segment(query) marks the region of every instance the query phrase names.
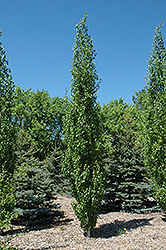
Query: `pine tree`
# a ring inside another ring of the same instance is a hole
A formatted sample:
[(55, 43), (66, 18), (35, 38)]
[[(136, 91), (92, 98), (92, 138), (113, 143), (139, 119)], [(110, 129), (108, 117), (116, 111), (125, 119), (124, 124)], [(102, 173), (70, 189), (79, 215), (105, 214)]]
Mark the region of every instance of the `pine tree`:
[(17, 154), (17, 172), (16, 177), (17, 181), (16, 198), (16, 207), (15, 211), (19, 214), (18, 222), (27, 225), (32, 225), (45, 223), (52, 219), (55, 214), (52, 208), (56, 208), (56, 203), (54, 207), (51, 201), (55, 193), (54, 190), (54, 183), (47, 168), (44, 164), (34, 157), (35, 152), (31, 146), (29, 146), (28, 138), (27, 134), (24, 130), (20, 130), (18, 134), (17, 147), (16, 156)]
[(145, 164), (149, 169), (151, 173), (151, 184), (153, 188), (155, 196), (157, 200), (160, 207), (166, 212), (166, 52), (162, 35), (161, 30), (162, 24), (156, 27), (153, 42), (152, 49), (152, 53), (150, 54), (149, 61), (147, 78), (146, 95), (144, 95), (144, 98), (140, 99), (141, 110), (141, 116), (142, 120), (141, 125), (141, 134), (140, 141), (143, 142), (143, 150), (145, 158)]
[(71, 71), (72, 75), (71, 86), (71, 100), (66, 111), (66, 115), (64, 121), (64, 141), (66, 144), (66, 149), (64, 153), (63, 170), (69, 180), (72, 192), (73, 195), (76, 201), (72, 205), (77, 216), (81, 223), (81, 226), (86, 235), (90, 236), (90, 232), (94, 230), (97, 220), (104, 189), (104, 181), (102, 155), (103, 155), (102, 148), (102, 135), (101, 120), (99, 114), (100, 109), (97, 101), (97, 97), (96, 93), (99, 87), (99, 80), (94, 61), (96, 54), (94, 48), (92, 39), (88, 33), (88, 29), (86, 25), (87, 13), (76, 27), (76, 32), (72, 65), (73, 67)]
[(53, 182), (54, 186), (55, 192), (59, 194), (63, 194), (64, 193), (68, 195), (71, 195), (71, 192), (67, 178), (66, 179), (62, 171), (62, 166), (61, 161), (62, 153), (60, 147), (58, 148), (55, 147), (55, 149), (52, 153), (50, 157), (49, 157), (44, 161), (44, 165), (45, 165), (50, 174), (50, 177)]
[(141, 148), (136, 145), (136, 141), (137, 137), (133, 126), (134, 122), (133, 117), (129, 117), (128, 111), (123, 120), (123, 130), (117, 131), (116, 136), (114, 132), (114, 138), (112, 142), (112, 146), (106, 165), (107, 180), (103, 204), (105, 209), (108, 210), (130, 212), (146, 212), (151, 210), (155, 211), (159, 209), (153, 206), (155, 202), (151, 202), (147, 199), (152, 195), (152, 191), (150, 187), (145, 178), (145, 176), (147, 173), (147, 169), (144, 165), (144, 160), (143, 156), (141, 152)]

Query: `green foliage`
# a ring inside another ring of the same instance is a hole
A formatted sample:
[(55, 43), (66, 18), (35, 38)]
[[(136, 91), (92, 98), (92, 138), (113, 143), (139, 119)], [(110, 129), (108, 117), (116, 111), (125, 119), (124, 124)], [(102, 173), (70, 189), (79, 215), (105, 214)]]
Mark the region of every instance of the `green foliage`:
[(120, 227), (117, 232), (117, 233), (119, 236), (126, 233), (126, 228), (121, 229)]
[[(122, 211), (127, 212), (145, 212), (152, 209), (149, 207), (155, 204), (151, 204), (148, 198), (151, 194), (151, 189), (149, 185), (145, 179), (145, 175), (147, 174), (147, 170), (144, 164), (144, 159), (141, 152), (141, 148), (136, 145), (136, 134), (133, 116), (127, 113), (123, 118), (123, 128), (115, 133), (107, 160), (106, 169), (107, 177), (107, 181), (104, 198), (104, 206), (106, 210)], [(128, 107), (127, 111), (130, 109)]]
[(104, 129), (104, 146), (105, 144), (106, 151), (110, 151), (110, 149), (112, 146), (112, 141), (113, 141), (115, 137), (117, 132), (119, 132), (123, 130), (123, 126), (124, 114), (126, 113), (127, 105), (121, 97), (119, 100), (110, 101), (109, 103), (103, 105), (101, 112)]
[[(15, 146), (16, 134), (15, 125), (13, 121), (13, 117), (12, 113), (13, 107), (13, 99), (14, 83), (13, 83), (10, 69), (8, 67), (8, 61), (6, 57), (6, 53), (0, 41), (0, 99), (1, 97), (0, 104), (0, 230), (7, 228), (14, 217), (13, 209), (15, 204), (15, 199), (14, 195), (15, 187), (15, 183), (13, 175), (15, 168), (15, 154), (14, 156)], [(1, 30), (0, 35), (1, 37)]]
[[(0, 99), (1, 97), (0, 106), (0, 141), (1, 141), (0, 146), (0, 170), (1, 172), (2, 165), (7, 171), (12, 172), (14, 171), (14, 165), (15, 159), (14, 155), (15, 147), (15, 142), (16, 136), (15, 125), (13, 121), (12, 109), (13, 109), (14, 102), (13, 101), (14, 83), (13, 83), (10, 69), (8, 67), (8, 61), (6, 57), (6, 53), (2, 45), (2, 42), (0, 42)], [(0, 35), (1, 37), (1, 33), (0, 31)]]
[(147, 85), (144, 91), (141, 95), (137, 94), (137, 102), (139, 103), (140, 115), (140, 125), (141, 133), (140, 140), (143, 145), (143, 151), (145, 158), (145, 165), (149, 168), (151, 175), (151, 185), (154, 191), (155, 197), (157, 200), (160, 207), (166, 212), (166, 146), (166, 85), (166, 51), (164, 46), (164, 42), (162, 37), (161, 28), (162, 24), (156, 27), (152, 49), (152, 53), (150, 54), (149, 61), (147, 79)]
[(10, 174), (2, 166), (0, 174), (0, 231), (7, 228), (13, 219), (16, 218), (16, 215), (14, 211), (13, 212), (15, 205), (15, 191), (16, 187), (15, 185), (15, 181), (12, 174), (8, 175)]
[(37, 91), (36, 93), (30, 89), (25, 91), (17, 87), (15, 91), (15, 108), (14, 112), (15, 122), (17, 123), (18, 129), (24, 129), (25, 132), (30, 145), (32, 146), (35, 152), (35, 158), (37, 158), (41, 161), (47, 158), (54, 149), (55, 147), (55, 143), (58, 144), (61, 138), (62, 126), (62, 117), (64, 112), (65, 104), (65, 99), (57, 97), (51, 98), (47, 91), (41, 90), (43, 91)]
[(118, 99), (120, 100), (115, 100), (108, 102), (110, 103), (104, 104), (103, 105), (102, 110), (101, 110), (105, 127), (105, 132), (108, 132), (112, 137), (116, 130), (117, 131), (121, 131), (124, 119), (124, 114), (128, 106), (128, 104), (124, 102), (124, 99), (120, 98)]
[(19, 222), (26, 225), (40, 223), (47, 221), (54, 215), (53, 211), (51, 209), (52, 204), (50, 202), (53, 197), (54, 193), (54, 184), (50, 177), (50, 174), (43, 162), (40, 162), (38, 159), (34, 158), (34, 153), (33, 148), (26, 148), (29, 144), (24, 135), (25, 132), (22, 129), (19, 134), (19, 140), (18, 151), (16, 152), (17, 158), (17, 172), (16, 177), (17, 181), (16, 198), (16, 210), (19, 215)]
[(76, 200), (72, 205), (84, 231), (89, 234), (95, 227), (98, 216), (98, 212), (102, 198), (104, 189), (104, 185), (103, 164), (102, 160), (103, 152), (101, 119), (99, 115), (100, 111), (100, 107), (96, 101), (97, 97), (96, 93), (99, 87), (99, 81), (94, 61), (96, 54), (93, 46), (93, 42), (91, 38), (88, 34), (88, 29), (86, 25), (87, 13), (76, 27), (76, 32), (72, 65), (73, 67), (71, 71), (72, 75), (71, 86), (71, 99), (66, 110), (66, 115), (64, 119), (64, 140), (66, 147), (64, 154), (63, 167), (64, 172), (70, 183), (72, 193)]
[(60, 160), (58, 153), (54, 151), (57, 144), (59, 146), (61, 140), (62, 124), (62, 118), (66, 102), (65, 99), (57, 97), (53, 98), (44, 90), (35, 92), (30, 89), (25, 91), (18, 87), (14, 91), (15, 99), (14, 98), (15, 107), (13, 110), (14, 121), (17, 126), (17, 142), (16, 140), (17, 149), (16, 153), (17, 159), (17, 174), (16, 211), (22, 216), (19, 216), (19, 222), (26, 224), (36, 224), (52, 218), (54, 214), (52, 208), (51, 199), (55, 193), (58, 183), (58, 179), (61, 175), (59, 162)]
[(55, 191), (56, 193), (65, 194), (71, 195), (71, 192), (69, 184), (67, 178), (66, 179), (62, 171), (62, 169), (61, 159), (62, 153), (60, 147), (59, 148), (55, 148), (55, 149), (49, 157), (44, 161), (44, 165), (45, 165), (50, 174), (50, 177), (53, 182)]
[(135, 106), (134, 105), (130, 105), (123, 101), (125, 100), (121, 98), (118, 100), (113, 100), (106, 104), (104, 104), (101, 110), (102, 117), (104, 129), (104, 143), (106, 150), (106, 151), (110, 151), (113, 141), (115, 140), (116, 134), (121, 132), (124, 128), (124, 116), (128, 115), (127, 114), (133, 117), (133, 122), (132, 120), (133, 125), (132, 126), (134, 131), (137, 131), (138, 129), (138, 123), (137, 110)]
[[(18, 184), (16, 192), (16, 210), (20, 216), (19, 222), (26, 225), (30, 225), (41, 224), (48, 221), (54, 214), (51, 210), (51, 205), (50, 201), (53, 196), (52, 184), (49, 178), (49, 174), (43, 166), (39, 166), (39, 163), (31, 163), (30, 166), (23, 163), (20, 168), (17, 176), (18, 180)], [(20, 173), (22, 170), (23, 174), (21, 176)]]

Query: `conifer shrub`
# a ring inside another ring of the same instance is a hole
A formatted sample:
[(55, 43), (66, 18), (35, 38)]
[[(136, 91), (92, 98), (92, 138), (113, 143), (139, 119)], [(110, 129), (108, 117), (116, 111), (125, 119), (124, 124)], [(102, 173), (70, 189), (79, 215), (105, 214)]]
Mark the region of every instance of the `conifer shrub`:
[(54, 189), (55, 193), (58, 194), (64, 194), (70, 196), (71, 196), (71, 191), (68, 179), (64, 176), (64, 174), (62, 170), (62, 166), (61, 161), (62, 155), (60, 147), (57, 149), (56, 147), (55, 149), (52, 153), (50, 157), (47, 158), (44, 162), (44, 163), (46, 167), (49, 172), (51, 180), (53, 181)]
[(106, 166), (107, 180), (103, 202), (103, 206), (102, 209), (112, 211), (134, 212), (139, 213), (145, 213), (148, 211), (159, 211), (155, 200), (150, 201), (148, 197), (152, 197), (152, 190), (150, 186), (145, 177), (148, 173), (147, 169), (144, 164), (144, 159), (140, 147), (136, 145), (136, 140), (137, 136), (132, 125), (132, 117), (128, 118), (128, 114), (124, 119), (123, 130), (117, 132), (114, 137), (108, 158), (106, 160)]
[(28, 148), (28, 143), (27, 138), (25, 132), (21, 130), (19, 136), (18, 147), (18, 151), (16, 152), (17, 158), (17, 169), (16, 178), (17, 182), (16, 197), (16, 207), (15, 211), (19, 214), (19, 218), (16, 222), (27, 225), (31, 225), (40, 224), (53, 219), (56, 214), (54, 209), (59, 207), (51, 201), (54, 197), (55, 193), (54, 183), (47, 168), (44, 164), (44, 162), (40, 162), (39, 160), (34, 158), (34, 152), (32, 147)]
[(18, 184), (16, 192), (16, 210), (19, 215), (21, 215), (19, 218), (19, 222), (27, 225), (31, 225), (40, 223), (44, 223), (44, 222), (52, 219), (54, 215), (53, 209), (58, 207), (52, 203), (54, 192), (53, 186), (49, 177), (49, 173), (44, 166), (40, 166), (39, 164), (33, 163), (32, 165), (28, 165), (25, 163), (23, 163), (20, 168), (19, 173), (17, 177), (17, 182)]

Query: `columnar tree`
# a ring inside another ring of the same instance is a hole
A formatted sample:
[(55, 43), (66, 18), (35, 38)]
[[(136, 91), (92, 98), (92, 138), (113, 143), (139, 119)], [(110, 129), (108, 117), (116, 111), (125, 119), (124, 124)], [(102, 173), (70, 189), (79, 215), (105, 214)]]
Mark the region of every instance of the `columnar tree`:
[(90, 232), (92, 232), (95, 227), (102, 198), (104, 189), (104, 181), (102, 157), (103, 153), (102, 150), (102, 133), (101, 120), (99, 114), (100, 109), (97, 100), (97, 95), (96, 93), (99, 87), (99, 80), (94, 61), (96, 54), (94, 48), (92, 39), (89, 35), (86, 23), (87, 17), (87, 12), (76, 28), (76, 32), (72, 65), (73, 67), (71, 71), (72, 75), (71, 84), (71, 100), (70, 100), (64, 121), (64, 141), (66, 144), (66, 149), (64, 153), (63, 169), (69, 180), (73, 196), (74, 196), (76, 201), (72, 204), (76, 214), (81, 223), (81, 226), (86, 235), (90, 236)]
[[(8, 61), (6, 57), (6, 53), (0, 41), (0, 230), (7, 227), (14, 215), (13, 211), (14, 205), (15, 207), (13, 175), (15, 167), (15, 155), (14, 157), (15, 146), (16, 132), (12, 114), (13, 108), (13, 99), (14, 83), (13, 83), (10, 69), (8, 67)], [(1, 37), (1, 30), (0, 35)]]
[(141, 140), (143, 142), (143, 146), (146, 166), (150, 169), (151, 175), (151, 183), (157, 200), (160, 207), (166, 211), (166, 52), (162, 35), (161, 30), (162, 23), (161, 25), (157, 26), (155, 32), (152, 49), (152, 53), (150, 55), (148, 68), (147, 81), (146, 91), (143, 99), (140, 99), (141, 103), (141, 109), (140, 109), (142, 117)]
[[(14, 83), (12, 80), (11, 72), (8, 66), (9, 63), (6, 57), (6, 53), (3, 47), (1, 41), (0, 43), (0, 99), (1, 97), (0, 104), (0, 128), (1, 132), (0, 137), (1, 141), (0, 148), (0, 168), (4, 167), (7, 171), (12, 172), (14, 171), (14, 166), (15, 159), (14, 154), (15, 144), (16, 134), (15, 125), (13, 121), (13, 113), (12, 115), (14, 99), (13, 98), (14, 86), (15, 88)], [(1, 37), (1, 32), (0, 35)]]

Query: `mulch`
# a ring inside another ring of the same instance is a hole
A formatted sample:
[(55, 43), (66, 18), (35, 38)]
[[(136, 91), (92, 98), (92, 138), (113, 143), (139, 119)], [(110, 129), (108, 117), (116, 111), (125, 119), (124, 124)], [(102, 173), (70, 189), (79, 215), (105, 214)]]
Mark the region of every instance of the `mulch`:
[[(16, 235), (23, 227), (19, 226), (13, 226), (13, 231), (7, 231), (6, 234), (9, 233), (11, 238), (10, 242), (10, 246), (18, 249), (19, 250), (36, 250), (57, 249), (64, 250), (62, 249), (89, 250), (108, 249), (122, 250), (154, 250), (161, 249), (166, 250), (166, 215), (162, 212), (143, 214), (130, 213), (116, 212), (112, 212), (104, 214), (100, 214), (92, 238), (85, 237), (81, 228), (78, 220), (73, 211), (71, 204), (74, 198), (57, 195), (55, 202), (60, 204), (60, 208), (59, 212), (63, 212), (63, 216), (57, 219), (57, 218), (51, 223), (34, 227), (30, 227), (28, 231), (22, 234)], [(0, 242), (4, 241), (7, 236), (0, 236)]]

